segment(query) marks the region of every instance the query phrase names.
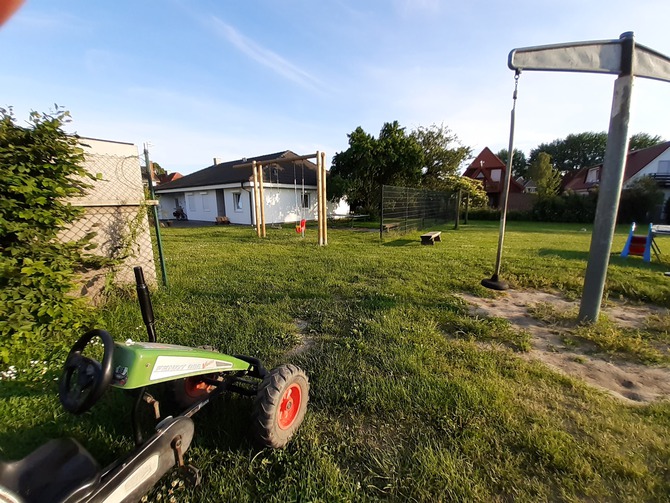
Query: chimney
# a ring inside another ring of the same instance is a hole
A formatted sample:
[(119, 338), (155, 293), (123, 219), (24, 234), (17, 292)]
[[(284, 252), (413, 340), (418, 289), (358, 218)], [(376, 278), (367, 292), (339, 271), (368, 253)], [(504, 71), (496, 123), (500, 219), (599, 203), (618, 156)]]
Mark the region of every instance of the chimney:
[(222, 159), (220, 158), (214, 157), (213, 160), (214, 165), (220, 164), (222, 161)]

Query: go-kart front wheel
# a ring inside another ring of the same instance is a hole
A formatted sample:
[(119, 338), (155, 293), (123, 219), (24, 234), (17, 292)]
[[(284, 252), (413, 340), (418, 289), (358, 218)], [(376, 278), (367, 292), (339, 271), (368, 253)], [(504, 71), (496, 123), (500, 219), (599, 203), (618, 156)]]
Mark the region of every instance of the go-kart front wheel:
[(309, 391), (308, 379), (304, 371), (293, 365), (283, 365), (270, 371), (259, 386), (253, 406), (252, 419), (252, 434), (254, 443), (260, 447), (281, 448), (285, 446), (303, 421), (307, 407)]

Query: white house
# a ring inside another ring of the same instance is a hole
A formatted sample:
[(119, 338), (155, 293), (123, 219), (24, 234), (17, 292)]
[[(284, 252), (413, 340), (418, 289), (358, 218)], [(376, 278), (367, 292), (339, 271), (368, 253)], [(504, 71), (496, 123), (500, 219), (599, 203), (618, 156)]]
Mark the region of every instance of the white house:
[[(216, 222), (216, 217), (227, 217), (232, 224), (254, 225), (254, 215), (253, 176), (252, 169), (248, 164), (255, 160), (263, 165), (263, 181), (265, 205), (265, 219), (268, 224), (287, 223), (295, 223), (302, 219), (317, 220), (317, 190), (316, 165), (308, 160), (303, 160), (277, 164), (262, 164), (274, 159), (297, 157), (297, 154), (287, 151), (220, 163), (216, 158), (214, 164), (204, 169), (167, 183), (161, 184), (155, 191), (160, 202), (159, 211), (159, 219), (172, 219), (174, 211), (180, 206), (190, 220)], [(328, 215), (347, 215), (350, 207), (343, 203), (328, 203)], [(247, 167), (236, 167), (243, 164)]]
[[(628, 153), (624, 174), (623, 189), (643, 177), (648, 176), (654, 179), (664, 194), (664, 209), (670, 196), (670, 142), (665, 142), (651, 147), (634, 151)], [(578, 193), (586, 193), (600, 184), (602, 165), (585, 168), (576, 173), (570, 181), (565, 184), (565, 190), (571, 190)], [(668, 221), (670, 215), (661, 214), (661, 219)]]

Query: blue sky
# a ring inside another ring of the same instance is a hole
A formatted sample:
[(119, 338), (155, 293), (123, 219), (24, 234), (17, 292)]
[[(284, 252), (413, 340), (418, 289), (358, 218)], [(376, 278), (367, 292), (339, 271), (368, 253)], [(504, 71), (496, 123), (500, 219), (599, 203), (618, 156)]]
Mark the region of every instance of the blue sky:
[[(359, 126), (376, 136), (384, 122), (396, 120), (409, 129), (443, 123), (476, 153), (487, 145), (494, 151), (507, 147), (514, 73), (506, 67), (508, 54), (514, 48), (571, 41), (612, 39), (627, 31), (634, 31), (637, 42), (670, 56), (669, 0), (457, 1), (423, 0), (201, 0), (117, 0), (108, 2), (88, 0), (29, 0), (0, 30), (3, 69), (0, 73), (0, 106), (12, 105), (18, 118), (25, 119), (30, 110), (47, 111), (56, 103), (73, 113), (72, 130), (84, 136), (136, 143), (150, 142), (152, 158), (170, 171), (188, 173), (210, 165), (214, 156), (226, 160), (290, 149), (301, 154), (323, 149), (329, 157), (347, 148), (347, 134)], [(535, 72), (524, 72), (519, 83), (516, 145), (524, 151), (571, 133), (608, 130), (614, 76)], [(670, 139), (670, 83), (636, 79), (630, 133), (643, 131)]]

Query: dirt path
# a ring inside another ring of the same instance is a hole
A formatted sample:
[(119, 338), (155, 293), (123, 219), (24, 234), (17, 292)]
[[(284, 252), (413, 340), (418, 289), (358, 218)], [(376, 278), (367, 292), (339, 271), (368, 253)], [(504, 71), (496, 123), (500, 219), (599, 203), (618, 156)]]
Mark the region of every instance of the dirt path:
[[(572, 376), (578, 377), (590, 384), (605, 390), (617, 397), (630, 402), (644, 403), (670, 398), (670, 369), (662, 367), (653, 367), (631, 362), (615, 361), (606, 355), (596, 354), (584, 348), (565, 345), (563, 336), (570, 333), (570, 328), (550, 325), (531, 317), (528, 308), (540, 303), (548, 303), (558, 310), (563, 311), (575, 310), (578, 306), (578, 302), (568, 301), (559, 295), (536, 291), (520, 290), (509, 290), (492, 299), (488, 299), (462, 294), (461, 298), (468, 302), (472, 315), (505, 318), (517, 329), (528, 331), (532, 336), (532, 350), (522, 357), (539, 360), (560, 371)], [(612, 321), (624, 327), (641, 328), (645, 320), (651, 315), (665, 313), (668, 309), (640, 306), (631, 306), (623, 303), (613, 302), (602, 310)]]

